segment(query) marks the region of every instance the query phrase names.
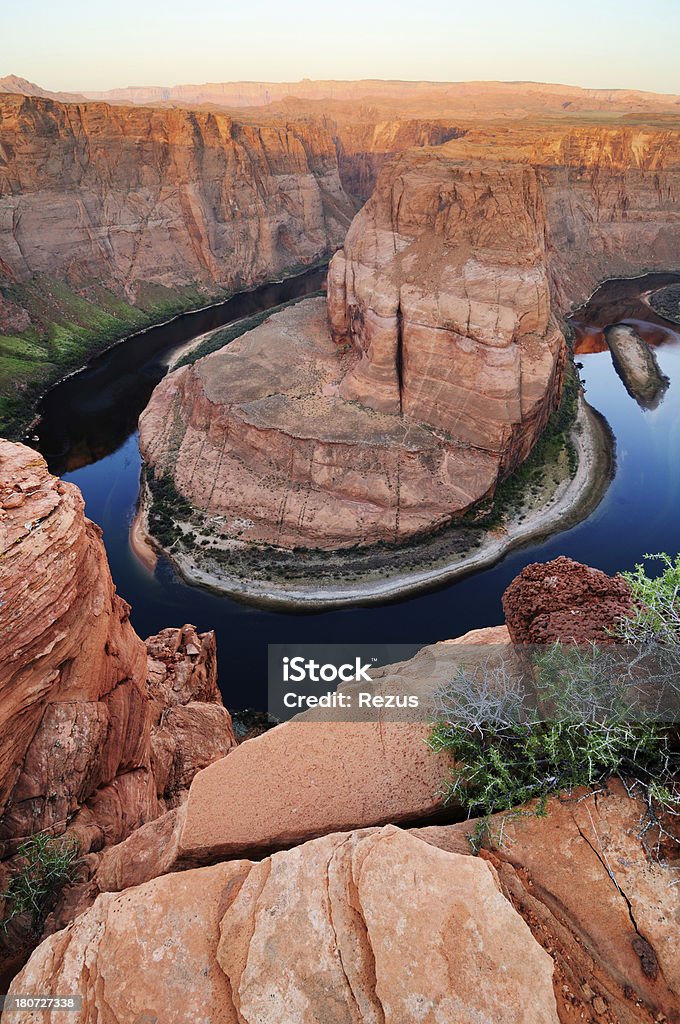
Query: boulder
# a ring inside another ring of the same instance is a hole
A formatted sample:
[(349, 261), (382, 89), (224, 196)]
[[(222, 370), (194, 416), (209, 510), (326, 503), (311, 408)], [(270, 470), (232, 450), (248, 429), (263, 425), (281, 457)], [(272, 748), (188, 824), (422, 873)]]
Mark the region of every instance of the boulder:
[(490, 655), (490, 644), (502, 656), (512, 657), (505, 627), (470, 632), (459, 639), (426, 647), (407, 662), (372, 670), (373, 687), (382, 694), (418, 693), (421, 706), (414, 714), (372, 710), (361, 718), (336, 710), (307, 712), (237, 747), (229, 756), (213, 763), (193, 779), (179, 843), (178, 862), (185, 864), (206, 863), (216, 858), (286, 846), (329, 832), (390, 822), (403, 822), (441, 813), (444, 808), (443, 790), (453, 765), (447, 754), (436, 754), (427, 746), (431, 716), (428, 706), (437, 688), (464, 664), (476, 664)]
[(629, 586), (622, 577), (611, 577), (599, 570), (561, 556), (548, 563), (531, 563), (514, 579), (503, 595), (502, 602), (508, 630), (513, 643), (522, 645), (547, 644), (557, 642), (586, 642), (613, 643), (612, 633), (620, 617), (630, 612), (632, 607), (632, 598)]

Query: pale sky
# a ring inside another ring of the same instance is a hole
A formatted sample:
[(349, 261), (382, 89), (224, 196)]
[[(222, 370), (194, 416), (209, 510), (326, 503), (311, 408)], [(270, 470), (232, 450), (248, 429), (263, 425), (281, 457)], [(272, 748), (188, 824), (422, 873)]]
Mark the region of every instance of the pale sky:
[(239, 0), (21, 0), (0, 0), (0, 75), (14, 73), (53, 90), (103, 89), (131, 85), (168, 85), (192, 82), (247, 80), (288, 81), (303, 78), (390, 78), (458, 81), (470, 79), (531, 80), (595, 87), (630, 88), (680, 93), (680, 0), (437, 0)]

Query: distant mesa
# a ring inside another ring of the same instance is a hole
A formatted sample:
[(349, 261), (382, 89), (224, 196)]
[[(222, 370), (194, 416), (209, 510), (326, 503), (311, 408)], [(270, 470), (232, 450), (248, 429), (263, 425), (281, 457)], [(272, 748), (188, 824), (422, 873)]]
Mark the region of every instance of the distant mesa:
[(84, 94), (72, 92), (55, 92), (44, 89), (34, 83), (15, 75), (11, 74), (0, 78), (0, 93), (15, 94), (57, 100), (63, 102), (82, 102), (86, 99)]

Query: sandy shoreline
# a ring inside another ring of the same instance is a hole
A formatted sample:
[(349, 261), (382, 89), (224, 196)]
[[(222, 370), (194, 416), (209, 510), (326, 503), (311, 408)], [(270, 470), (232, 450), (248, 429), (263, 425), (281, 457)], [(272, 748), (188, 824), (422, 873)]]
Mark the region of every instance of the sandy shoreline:
[[(381, 579), (344, 583), (332, 582), (325, 586), (278, 583), (225, 575), (217, 576), (196, 566), (188, 552), (178, 552), (168, 556), (185, 581), (233, 598), (268, 607), (292, 610), (316, 610), (375, 603), (416, 593), (490, 567), (511, 550), (568, 528), (585, 519), (600, 502), (610, 481), (613, 463), (613, 440), (604, 419), (588, 406), (581, 395), (577, 418), (572, 431), (572, 440), (578, 454), (578, 467), (573, 477), (558, 486), (546, 507), (520, 521), (513, 519), (503, 531), (490, 532), (481, 547), (448, 563), (430, 569), (386, 575)], [(131, 546), (148, 567), (148, 549), (161, 550), (148, 534), (145, 497), (141, 496), (131, 533)]]
[(129, 533), (129, 540), (130, 546), (135, 556), (150, 573), (155, 572), (159, 556), (155, 545), (148, 533), (147, 512), (147, 502), (146, 487), (143, 481), (140, 485), (140, 492), (135, 513)]

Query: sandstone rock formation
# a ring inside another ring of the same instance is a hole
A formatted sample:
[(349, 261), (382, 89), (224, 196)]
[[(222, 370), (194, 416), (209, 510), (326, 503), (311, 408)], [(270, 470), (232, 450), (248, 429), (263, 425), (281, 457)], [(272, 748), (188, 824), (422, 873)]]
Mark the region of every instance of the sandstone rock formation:
[[(198, 635), (192, 626), (167, 630), (148, 641), (148, 651), (129, 623), (129, 607), (114, 591), (99, 528), (83, 516), (83, 500), (77, 488), (50, 476), (43, 459), (32, 449), (0, 440), (0, 723), (0, 858), (10, 870), (20, 841), (42, 831), (75, 837), (82, 855), (120, 841), (136, 828), (183, 801), (194, 773), (235, 746), (230, 716), (222, 705), (216, 681), (215, 643), (213, 634)], [(24, 938), (15, 936), (17, 953)]]
[(190, 285), (209, 295), (270, 279), (293, 265), (318, 260), (340, 244), (355, 208), (341, 186), (333, 137), (320, 122), (273, 125), (248, 124), (219, 113), (110, 107), (97, 103), (65, 104), (37, 97), (2, 95), (0, 99), (0, 129), (9, 146), (0, 168), (0, 284), (22, 284), (37, 276), (55, 278), (95, 300), (101, 286), (142, 305), (153, 296), (153, 287), (171, 290)]
[(101, 895), (91, 910), (42, 944), (14, 982), (11, 991), (43, 991), (44, 987), (83, 992), (83, 1011), (73, 1015), (75, 1021), (133, 1021), (145, 1016), (165, 1022), (196, 1020), (234, 1024), (334, 1024), (434, 1022), (438, 1020), (479, 1021), (509, 1024), (557, 1024), (552, 962), (500, 890), (494, 869), (486, 861), (437, 849), (391, 826), (378, 832), (330, 835), (257, 864), (237, 861), (161, 878), (122, 895)]
[(393, 412), (379, 412), (337, 395), (343, 376), (355, 364), (350, 353), (339, 353), (328, 333), (324, 301), (317, 298), (288, 309), (221, 351), (170, 375), (156, 390), (140, 421), (140, 445), (145, 459), (158, 477), (170, 472), (180, 492), (211, 518), (205, 528), (228, 544), (231, 540), (333, 548), (386, 539), (398, 541), (443, 523), (492, 489), (499, 464), (491, 454), (466, 449)]
[(531, 563), (512, 582), (503, 595), (503, 608), (508, 630), (513, 643), (522, 645), (549, 644), (560, 641), (611, 643), (613, 630), (620, 618), (631, 611), (632, 603), (630, 588), (622, 577), (610, 577), (601, 571), (574, 561), (564, 555), (547, 563)]
[(272, 319), (231, 346), (166, 379), (157, 388), (139, 426), (141, 451), (157, 477), (170, 473), (183, 496), (211, 517), (210, 525), (223, 549), (246, 543), (338, 549), (382, 540), (399, 541), (439, 528), (494, 491), (497, 482), (527, 456), (559, 399), (565, 347), (558, 322), (572, 303), (584, 298), (603, 277), (669, 265), (680, 254), (680, 221), (675, 198), (680, 188), (680, 145), (675, 134), (654, 128), (491, 128), (471, 128), (464, 137), (430, 150), (411, 152), (389, 164), (329, 270), (328, 307), (332, 347), (320, 302), (303, 303)]
[(1, 563), (0, 570), (3, 598), (0, 615), (3, 654), (0, 681), (0, 796), (0, 836), (4, 856), (12, 853), (19, 841), (43, 829), (61, 833), (67, 828), (78, 835), (83, 851), (116, 842), (178, 798), (197, 770), (235, 745), (229, 713), (222, 707), (216, 680), (215, 648), (212, 633), (199, 638), (191, 625), (150, 638), (147, 679), (147, 651), (129, 623), (129, 606), (114, 592), (99, 529), (84, 517), (82, 497), (76, 488), (49, 475), (43, 459), (29, 447), (0, 442)]
[(644, 808), (615, 783), (597, 796), (550, 800), (546, 817), (519, 816), (504, 822), (504, 844), (497, 845), (499, 820), (492, 819), (485, 847), (476, 859), (466, 839), (476, 822), (403, 831), (393, 825), (325, 836), (256, 863), (238, 860), (163, 876), (120, 894), (106, 893), (68, 927), (44, 941), (11, 986), (11, 992), (64, 990), (83, 993), (83, 1008), (76, 1021), (205, 1020), (235, 1024), (362, 1024), (374, 1021), (396, 1024), (543, 1022), (607, 1021), (617, 1024), (676, 1023), (680, 1018), (680, 981), (675, 951), (679, 906), (669, 867), (647, 860), (638, 833)]
[(83, 499), (76, 488), (49, 475), (42, 457), (29, 448), (0, 441), (1, 562), (2, 602), (0, 613), (3, 658), (0, 667), (0, 809), (3, 813), (0, 837), (6, 854), (18, 840), (44, 828), (63, 830), (90, 796), (104, 814), (96, 816), (112, 842), (150, 816), (157, 800), (148, 767), (149, 729), (145, 689), (146, 650), (129, 623), (129, 606), (114, 592), (99, 529), (83, 517)]
[[(639, 837), (645, 814), (644, 803), (629, 798), (619, 780), (612, 780), (605, 791), (593, 796), (581, 794), (549, 800), (547, 817), (521, 816), (504, 820), (500, 846), (500, 816), (492, 820), (483, 855), (495, 866), (502, 889), (555, 962), (554, 985), (560, 1021), (566, 1024), (581, 1020), (624, 1024), (680, 1021), (680, 977), (674, 939), (680, 920), (680, 900), (674, 880), (677, 874), (677, 858), (661, 864), (649, 858)], [(414, 834), (443, 848), (460, 850), (461, 831), (473, 831), (475, 822), (452, 826), (417, 829)]]
[(307, 711), (239, 747), (195, 776), (186, 805), (137, 830), (127, 841), (105, 852), (94, 879), (99, 890), (122, 889), (149, 879), (163, 871), (212, 862), (215, 858), (269, 851), (338, 830), (426, 818), (444, 811), (443, 790), (452, 768), (449, 757), (434, 754), (427, 746), (433, 694), (464, 666), (475, 666), (491, 658), (503, 658), (510, 669), (515, 661), (505, 626), (472, 631), (457, 639), (425, 647), (411, 660), (371, 670), (372, 682), (343, 686), (346, 694), (358, 689), (383, 695), (417, 694), (421, 705), (415, 712), (376, 710), (346, 713), (340, 709)]
[(218, 687), (215, 637), (213, 633), (198, 635), (193, 626), (186, 625), (181, 629), (166, 629), (146, 641), (148, 655), (147, 674), (147, 691), (151, 724), (150, 735), (150, 764), (160, 805), (169, 809), (184, 801), (191, 781), (198, 771), (214, 761), (225, 756), (236, 744), (230, 715), (223, 705)]

